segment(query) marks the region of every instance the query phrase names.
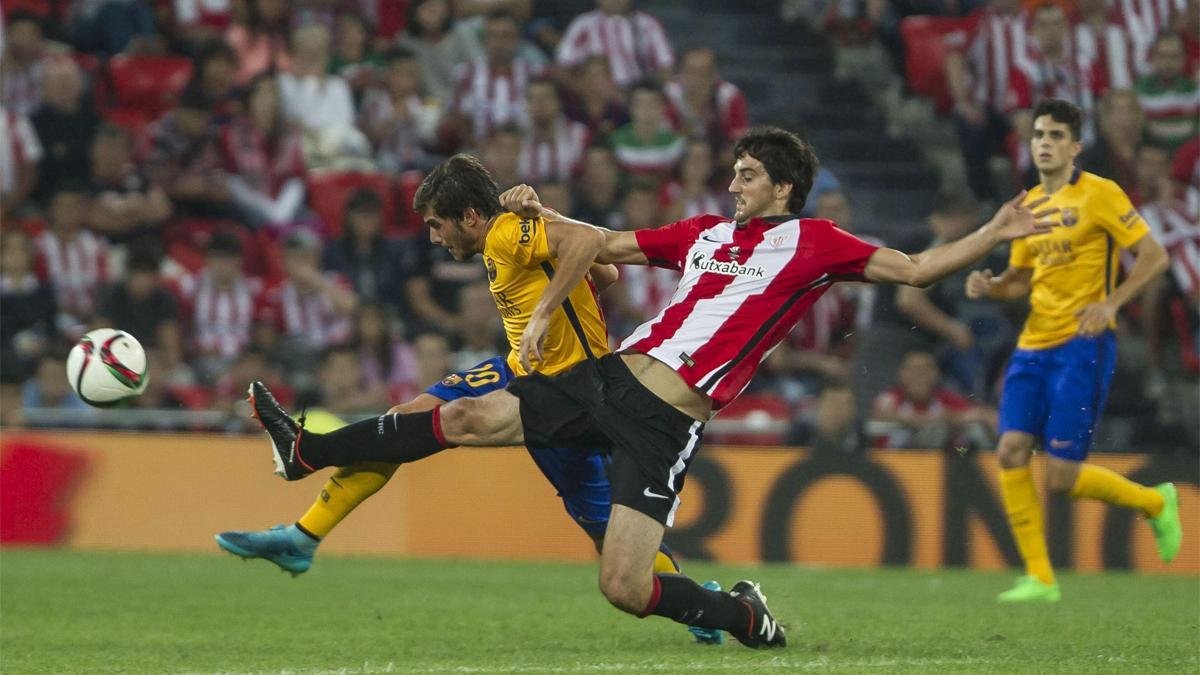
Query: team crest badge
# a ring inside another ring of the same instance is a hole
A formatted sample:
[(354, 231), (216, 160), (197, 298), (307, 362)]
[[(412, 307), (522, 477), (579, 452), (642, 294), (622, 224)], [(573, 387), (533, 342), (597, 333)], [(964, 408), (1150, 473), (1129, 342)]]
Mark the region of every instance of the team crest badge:
[(488, 277), (490, 283), (495, 283), (497, 276), (497, 269), (493, 259), (489, 257), (485, 257), (485, 265)]
[(463, 381), (463, 378), (457, 374), (453, 374), (448, 376), (441, 380), (441, 383), (443, 386), (452, 387), (457, 385)]
[(1062, 224), (1068, 227), (1076, 225), (1079, 220), (1079, 216), (1078, 209), (1074, 207), (1067, 207), (1060, 210)]
[(731, 258), (739, 258), (741, 254), (741, 250), (740, 246), (732, 246), (729, 250), (729, 254)]

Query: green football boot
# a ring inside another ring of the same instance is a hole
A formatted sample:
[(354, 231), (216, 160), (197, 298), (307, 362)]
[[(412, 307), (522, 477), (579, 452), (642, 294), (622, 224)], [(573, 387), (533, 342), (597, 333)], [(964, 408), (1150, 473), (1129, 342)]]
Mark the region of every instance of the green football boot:
[(1153, 530), (1155, 536), (1160, 559), (1165, 563), (1170, 563), (1176, 556), (1181, 546), (1182, 532), (1178, 509), (1178, 495), (1177, 490), (1173, 483), (1168, 482), (1157, 485), (1153, 489), (1161, 494), (1164, 502), (1163, 507), (1158, 516), (1147, 521)]
[(1010, 590), (1004, 592), (997, 596), (997, 601), (1001, 603), (1031, 603), (1035, 602), (1052, 603), (1058, 602), (1061, 596), (1060, 590), (1057, 583), (1047, 584), (1033, 576), (1021, 576)]

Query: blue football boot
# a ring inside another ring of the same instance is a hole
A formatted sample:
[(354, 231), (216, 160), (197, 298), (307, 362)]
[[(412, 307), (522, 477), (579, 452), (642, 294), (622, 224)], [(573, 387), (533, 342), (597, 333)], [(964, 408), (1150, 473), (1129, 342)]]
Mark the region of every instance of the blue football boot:
[(319, 542), (293, 526), (277, 525), (263, 531), (231, 531), (223, 532), (215, 536), (215, 540), (221, 548), (244, 559), (261, 558), (269, 561), (295, 576), (306, 572), (310, 567)]

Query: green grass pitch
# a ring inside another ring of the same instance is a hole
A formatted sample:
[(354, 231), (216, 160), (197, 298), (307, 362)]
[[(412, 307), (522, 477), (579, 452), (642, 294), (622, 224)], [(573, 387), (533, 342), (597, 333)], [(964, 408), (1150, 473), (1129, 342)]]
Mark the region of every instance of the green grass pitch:
[(1063, 575), (1064, 600), (1057, 606), (998, 607), (991, 598), (1010, 583), (1013, 575), (962, 571), (834, 570), (781, 566), (743, 568), (692, 563), (685, 568), (700, 579), (715, 578), (727, 586), (741, 578), (759, 579), (792, 644), (785, 650), (755, 652), (734, 643), (719, 647), (695, 646), (683, 628), (660, 618), (636, 620), (609, 607), (598, 592), (592, 565), (319, 558), (312, 571), (296, 580), (261, 561), (243, 563), (230, 556), (7, 550), (0, 552), (0, 671), (7, 673), (503, 673), (714, 672), (1179, 673), (1200, 671), (1200, 578), (1121, 575)]

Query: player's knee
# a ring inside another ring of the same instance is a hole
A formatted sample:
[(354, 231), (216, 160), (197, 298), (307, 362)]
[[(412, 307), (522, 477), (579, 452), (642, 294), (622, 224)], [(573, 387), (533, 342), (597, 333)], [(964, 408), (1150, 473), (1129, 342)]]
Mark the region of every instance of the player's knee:
[(636, 578), (632, 575), (617, 571), (610, 572), (602, 570), (599, 582), (601, 592), (610, 603), (623, 611), (633, 614), (641, 614), (649, 601), (649, 594), (644, 583), (645, 579)]
[(1022, 438), (1005, 434), (1001, 439), (997, 449), (998, 460), (1002, 467), (1007, 469), (1018, 468), (1028, 464), (1032, 448), (1031, 443)]
[(1047, 475), (1047, 486), (1049, 490), (1055, 493), (1064, 494), (1070, 493), (1073, 488), (1076, 481), (1077, 473), (1073, 471), (1065, 470), (1061, 470), (1057, 467), (1051, 465), (1048, 470)]

